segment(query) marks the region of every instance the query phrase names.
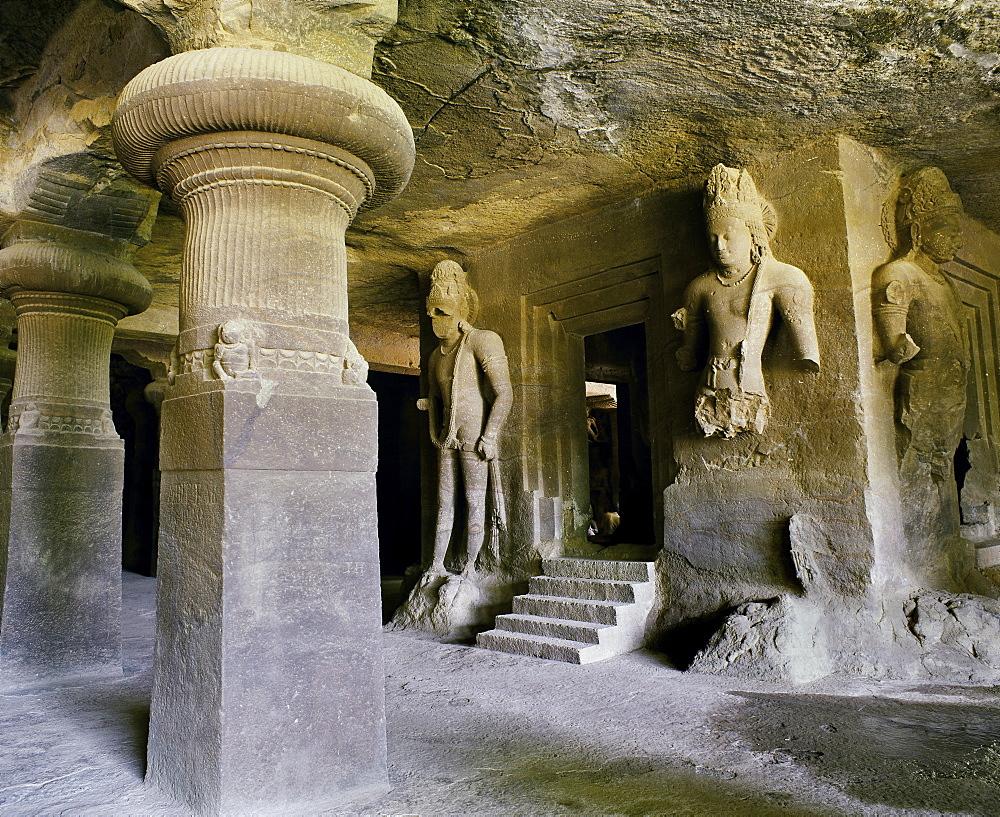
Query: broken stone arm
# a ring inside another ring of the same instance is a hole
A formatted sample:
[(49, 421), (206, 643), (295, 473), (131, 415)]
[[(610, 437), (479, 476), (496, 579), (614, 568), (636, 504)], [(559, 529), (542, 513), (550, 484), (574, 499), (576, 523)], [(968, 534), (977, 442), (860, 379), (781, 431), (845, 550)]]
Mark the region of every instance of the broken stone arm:
[(907, 321), (911, 299), (908, 285), (895, 277), (887, 274), (888, 270), (878, 270), (873, 281), (874, 305), (873, 311), (875, 324), (885, 351), (885, 358), (898, 365), (909, 361), (919, 353), (920, 348), (907, 331)]
[(790, 329), (795, 345), (798, 360), (802, 367), (810, 371), (818, 371), (820, 367), (820, 357), (814, 319), (813, 288), (803, 274), (802, 280), (788, 287), (778, 290), (775, 295), (775, 303), (779, 313)]
[(675, 311), (672, 316), (676, 328), (684, 334), (682, 344), (675, 354), (679, 367), (683, 371), (694, 371), (697, 367), (697, 352), (705, 331), (705, 322), (700, 313), (700, 307), (694, 300), (688, 297), (686, 306)]
[(434, 362), (432, 357), (428, 373), (429, 392), (427, 397), (417, 399), (417, 410), (428, 411), (428, 420), (431, 439), (435, 446), (440, 447), (441, 443), (439, 432), (441, 427), (439, 423), (439, 406), (441, 399), (440, 389), (434, 369)]

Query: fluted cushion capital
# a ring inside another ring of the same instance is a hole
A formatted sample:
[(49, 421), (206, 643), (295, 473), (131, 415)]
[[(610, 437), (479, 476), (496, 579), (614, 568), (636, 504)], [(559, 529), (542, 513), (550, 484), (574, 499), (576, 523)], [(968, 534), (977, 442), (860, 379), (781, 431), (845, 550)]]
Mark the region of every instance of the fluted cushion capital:
[(128, 84), (121, 94), (113, 122), (115, 150), (124, 167), (140, 179), (154, 185), (157, 152), (165, 145), (184, 137), (218, 132), (251, 131), (285, 134), (330, 144), (361, 158), (372, 170), (376, 179), (375, 193), (367, 204), (371, 208), (394, 198), (405, 186), (412, 171), (415, 152), (412, 131), (399, 105), (376, 85), (338, 67), (302, 56), (285, 52), (237, 48), (211, 48), (178, 54), (145, 69)]
[(108, 254), (96, 253), (91, 250), (59, 243), (28, 241), (9, 244), (0, 251), (0, 294), (7, 298), (20, 291), (57, 292), (100, 298), (121, 305), (129, 315), (140, 313), (147, 309), (152, 299), (153, 292), (149, 281), (128, 262)]

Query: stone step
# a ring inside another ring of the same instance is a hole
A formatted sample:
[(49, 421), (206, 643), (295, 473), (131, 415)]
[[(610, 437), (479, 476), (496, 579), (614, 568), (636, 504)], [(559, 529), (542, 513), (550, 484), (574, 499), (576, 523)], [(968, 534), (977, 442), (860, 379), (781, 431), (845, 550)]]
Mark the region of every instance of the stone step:
[(599, 644), (589, 644), (577, 641), (498, 630), (491, 630), (479, 634), (477, 638), (477, 647), (521, 655), (578, 664), (592, 663), (610, 656), (607, 649)]
[(610, 625), (615, 625), (621, 623), (620, 609), (635, 606), (618, 602), (610, 602), (526, 594), (513, 598), (513, 612), (548, 618), (563, 619), (579, 622), (589, 622)]
[(651, 582), (654, 577), (654, 562), (638, 561), (625, 561), (561, 557), (543, 560), (543, 574), (552, 577), (592, 579), (632, 582)]
[(630, 602), (642, 600), (647, 595), (652, 593), (652, 584), (647, 582), (632, 582), (546, 576), (536, 576), (529, 579), (528, 590), (531, 594), (605, 601)]
[(601, 643), (601, 634), (613, 629), (611, 625), (606, 625), (524, 614), (505, 614), (497, 617), (494, 629), (510, 632), (569, 640), (592, 644)]

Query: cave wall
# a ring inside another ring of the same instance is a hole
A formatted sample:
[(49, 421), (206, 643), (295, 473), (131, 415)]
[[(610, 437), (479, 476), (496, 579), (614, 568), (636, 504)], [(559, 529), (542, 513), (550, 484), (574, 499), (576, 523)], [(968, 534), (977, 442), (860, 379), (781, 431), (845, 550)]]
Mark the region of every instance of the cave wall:
[(482, 301), (478, 325), (497, 331), (504, 338), (514, 386), (514, 406), (503, 438), (501, 454), (512, 527), (507, 561), (522, 575), (532, 572), (539, 556), (588, 552), (585, 533), (589, 520), (589, 483), (586, 436), (584, 336), (645, 321), (647, 334), (650, 412), (652, 420), (654, 495), (673, 478), (672, 438), (667, 396), (673, 375), (666, 361), (673, 338), (668, 316), (682, 286), (680, 275), (704, 264), (704, 246), (696, 216), (701, 197), (697, 181), (539, 228), (470, 257), (466, 267)]
[[(483, 304), (478, 324), (499, 332), (505, 340), (515, 388), (515, 405), (503, 444), (504, 475), (513, 521), (509, 562), (528, 574), (540, 555), (588, 553), (584, 535), (587, 518), (583, 335), (642, 321), (647, 329), (655, 484), (662, 495), (662, 548), (658, 562), (659, 608), (649, 631), (653, 643), (665, 643), (672, 632), (727, 614), (740, 605), (783, 597), (835, 600), (846, 617), (861, 616), (873, 595), (920, 588), (908, 570), (909, 547), (903, 531), (895, 444), (894, 371), (882, 363), (871, 319), (871, 275), (892, 254), (881, 229), (882, 208), (904, 167), (892, 157), (842, 136), (748, 164), (762, 195), (773, 204), (779, 217), (773, 256), (803, 269), (812, 281), (822, 366), (816, 374), (795, 367), (788, 331), (778, 320), (765, 351), (764, 365), (772, 409), (764, 433), (705, 439), (696, 425), (692, 407), (701, 372), (681, 373), (674, 356), (682, 338), (669, 320), (688, 282), (709, 265), (701, 205), (701, 176), (639, 199), (545, 226), (474, 255), (466, 263)], [(964, 302), (974, 360), (967, 431), (971, 468), (965, 479), (966, 537), (980, 537), (980, 554), (991, 552), (997, 494), (995, 340), (993, 320), (1000, 264), (1000, 241), (988, 228), (966, 216), (964, 249), (947, 268)], [(819, 608), (813, 607), (807, 617), (815, 629)], [(967, 538), (955, 546), (976, 550)]]

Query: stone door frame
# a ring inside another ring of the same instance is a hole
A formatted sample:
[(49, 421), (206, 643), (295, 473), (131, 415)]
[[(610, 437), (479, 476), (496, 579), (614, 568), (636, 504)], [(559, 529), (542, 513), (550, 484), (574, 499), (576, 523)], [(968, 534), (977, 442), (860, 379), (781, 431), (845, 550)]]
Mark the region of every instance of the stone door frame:
[[(580, 542), (588, 521), (589, 475), (586, 443), (584, 337), (639, 323), (645, 324), (655, 526), (658, 546), (662, 539), (662, 493), (668, 479), (666, 471), (670, 440), (665, 397), (667, 376), (664, 364), (670, 314), (664, 305), (660, 255), (612, 267), (581, 269), (564, 283), (548, 286), (522, 296), (518, 357), (522, 376), (514, 397), (522, 419), (521, 460), (522, 484), (533, 500), (535, 545), (546, 555), (560, 552), (568, 545)], [(579, 433), (566, 434), (564, 429), (579, 426)]]

